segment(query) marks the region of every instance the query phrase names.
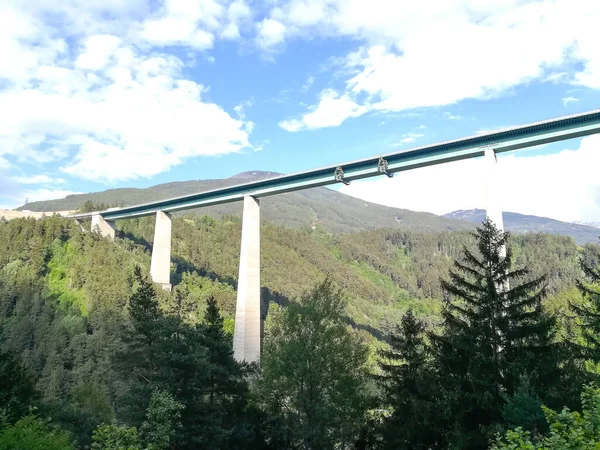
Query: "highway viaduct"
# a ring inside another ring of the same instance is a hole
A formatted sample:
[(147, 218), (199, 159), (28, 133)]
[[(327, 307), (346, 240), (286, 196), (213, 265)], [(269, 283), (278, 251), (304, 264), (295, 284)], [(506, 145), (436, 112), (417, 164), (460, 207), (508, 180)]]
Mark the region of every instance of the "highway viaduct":
[(502, 230), (503, 224), (499, 184), (496, 180), (496, 154), (503, 152), (600, 133), (600, 110), (548, 120), (491, 133), (459, 139), (307, 171), (155, 202), (70, 216), (76, 220), (91, 219), (92, 229), (114, 240), (116, 220), (154, 215), (156, 219), (150, 272), (153, 281), (170, 291), (171, 233), (171, 212), (206, 206), (238, 201), (243, 201), (243, 215), (234, 335), (234, 355), (237, 360), (251, 362), (259, 361), (261, 348), (260, 319), (260, 198), (292, 191), (342, 183), (347, 184), (355, 180), (379, 176), (391, 177), (398, 172), (470, 158), (484, 157), (486, 174), (487, 216)]

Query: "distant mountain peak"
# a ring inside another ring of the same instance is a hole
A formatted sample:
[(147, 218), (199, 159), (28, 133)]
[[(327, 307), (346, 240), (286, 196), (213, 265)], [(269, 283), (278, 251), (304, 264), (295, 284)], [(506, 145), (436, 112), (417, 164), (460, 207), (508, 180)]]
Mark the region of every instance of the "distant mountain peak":
[(575, 221), (574, 224), (587, 226), (600, 229), (600, 222), (589, 222)]
[(476, 209), (462, 210), (458, 210), (442, 215), (448, 218), (464, 220), (473, 221), (473, 217), (479, 218), (482, 214), (485, 215), (485, 211), (483, 209), (479, 209), (475, 208)]
[(232, 176), (230, 179), (245, 180), (258, 180), (277, 177), (283, 175), (283, 174), (277, 172), (267, 171), (253, 170), (255, 171), (246, 171)]

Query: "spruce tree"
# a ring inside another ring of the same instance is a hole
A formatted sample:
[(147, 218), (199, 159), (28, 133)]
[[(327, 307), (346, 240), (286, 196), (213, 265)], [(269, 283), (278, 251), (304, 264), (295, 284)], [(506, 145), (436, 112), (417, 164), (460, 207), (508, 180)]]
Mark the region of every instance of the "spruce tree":
[(194, 329), (199, 345), (205, 350), (201, 376), (187, 383), (190, 394), (186, 400), (186, 407), (182, 414), (182, 421), (189, 434), (189, 440), (193, 448), (203, 449), (222, 448), (243, 448), (245, 439), (249, 437), (249, 433), (245, 426), (244, 413), (249, 388), (244, 378), (245, 367), (234, 360), (231, 337), (226, 334), (223, 328), (223, 320), (215, 299), (211, 296), (208, 300), (203, 322)]
[(18, 357), (12, 353), (0, 351), (0, 416), (11, 423), (26, 415), (29, 409), (37, 399), (38, 394), (35, 388), (35, 382), (32, 375), (22, 364)]
[(454, 423), (449, 433), (454, 446), (466, 449), (486, 448), (488, 435), (504, 427), (504, 407), (526, 380), (531, 386), (532, 394), (541, 397), (543, 401), (554, 396), (561, 379), (558, 348), (552, 343), (555, 324), (555, 320), (544, 312), (541, 302), (546, 293), (544, 277), (526, 281), (527, 269), (512, 270), (512, 253), (509, 247), (504, 256), (508, 234), (498, 230), (488, 219), (474, 234), (477, 242), (477, 254), (464, 247), (462, 261), (455, 261), (449, 281), (441, 281), (446, 297), (443, 312), (443, 330), (441, 335), (432, 335), (447, 408)]
[(579, 280), (577, 284), (580, 291), (583, 297), (583, 302), (580, 304), (570, 303), (572, 310), (579, 316), (580, 320), (579, 328), (586, 345), (582, 349), (584, 357), (596, 363), (600, 363), (600, 271), (588, 264), (583, 260), (581, 260), (581, 267), (585, 275), (585, 279)]
[(382, 432), (382, 449), (424, 449), (437, 448), (441, 439), (439, 415), (437, 408), (437, 385), (431, 362), (431, 353), (425, 341), (426, 325), (414, 315), (413, 311), (409, 309), (389, 339), (390, 349), (380, 351), (379, 366), (382, 374), (378, 377), (383, 396), (381, 404), (392, 409), (390, 416), (384, 422)]
[(136, 425), (141, 424), (152, 392), (156, 389), (168, 388), (169, 382), (177, 373), (174, 367), (169, 367), (168, 360), (173, 358), (173, 336), (176, 330), (176, 324), (161, 314), (154, 286), (150, 280), (142, 274), (139, 266), (134, 269), (134, 276), (137, 287), (129, 298), (129, 309), (130, 325), (123, 336), (124, 345), (118, 356), (118, 361), (126, 386), (117, 386), (117, 391), (124, 391), (124, 399), (120, 405), (122, 417), (129, 423)]

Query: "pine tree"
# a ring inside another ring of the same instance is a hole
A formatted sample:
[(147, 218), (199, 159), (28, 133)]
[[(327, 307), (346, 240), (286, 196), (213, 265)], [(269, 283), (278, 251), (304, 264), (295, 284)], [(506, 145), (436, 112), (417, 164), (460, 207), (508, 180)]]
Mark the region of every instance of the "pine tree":
[(193, 329), (199, 344), (205, 351), (202, 369), (202, 376), (191, 379), (187, 385), (190, 395), (183, 399), (187, 407), (182, 411), (182, 422), (187, 431), (192, 448), (204, 449), (221, 448), (244, 448), (243, 441), (250, 436), (245, 424), (244, 411), (247, 401), (248, 387), (244, 378), (245, 367), (234, 360), (231, 337), (224, 332), (223, 321), (215, 298), (209, 297), (203, 323)]
[(583, 297), (583, 301), (580, 305), (570, 302), (571, 309), (580, 317), (580, 331), (586, 345), (582, 350), (585, 357), (596, 363), (600, 363), (600, 271), (588, 264), (583, 260), (581, 260), (581, 267), (585, 275), (586, 279), (578, 281), (578, 287)]
[(167, 388), (176, 372), (175, 368), (169, 367), (167, 360), (172, 357), (172, 338), (176, 328), (176, 322), (162, 316), (153, 284), (142, 273), (140, 267), (135, 267), (134, 276), (137, 287), (130, 297), (128, 306), (131, 325), (124, 335), (124, 347), (118, 356), (119, 364), (126, 386), (116, 388), (125, 391), (121, 414), (127, 422), (137, 426), (143, 419), (152, 391), (156, 389)]
[(437, 407), (436, 379), (431, 365), (431, 353), (425, 342), (426, 325), (414, 315), (413, 311), (409, 309), (394, 333), (389, 337), (390, 349), (379, 351), (381, 359), (379, 364), (382, 374), (378, 379), (383, 392), (382, 405), (393, 408), (391, 414), (384, 423), (382, 433), (383, 449), (424, 449), (437, 448), (440, 441), (440, 417)]
[(527, 269), (511, 270), (512, 254), (510, 247), (503, 256), (509, 233), (500, 232), (488, 219), (474, 234), (477, 241), (478, 255), (464, 248), (462, 261), (455, 261), (454, 270), (450, 272), (450, 281), (441, 281), (447, 295), (443, 312), (443, 331), (441, 335), (432, 335), (440, 375), (454, 426), (450, 431), (451, 439), (456, 447), (467, 449), (485, 448), (487, 444), (486, 434), (492, 433), (503, 426), (503, 409), (508, 399), (516, 393), (526, 376), (534, 394), (545, 400), (553, 396), (561, 379), (558, 348), (552, 343), (555, 320), (543, 311), (541, 302), (545, 295), (544, 277), (524, 282), (528, 274)]
[(14, 354), (5, 352), (0, 352), (0, 416), (2, 416), (10, 423), (15, 421), (26, 415), (28, 409), (39, 396), (35, 389), (35, 383), (33, 378), (29, 371), (25, 368)]

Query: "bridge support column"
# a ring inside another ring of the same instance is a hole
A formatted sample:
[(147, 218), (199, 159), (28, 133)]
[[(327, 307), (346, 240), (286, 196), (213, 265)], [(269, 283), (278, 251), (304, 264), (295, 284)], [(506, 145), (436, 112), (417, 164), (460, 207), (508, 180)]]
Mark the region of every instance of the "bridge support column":
[(261, 340), (260, 308), (261, 304), (260, 299), (260, 211), (259, 200), (250, 196), (244, 196), (240, 259), (233, 345), (234, 357), (237, 361), (258, 362), (260, 358)]
[[(503, 216), (500, 197), (501, 195), (501, 188), (498, 173), (497, 158), (494, 150), (490, 148), (485, 150), (486, 177), (486, 218), (493, 222), (496, 227), (499, 231), (504, 231)], [(499, 256), (506, 257), (506, 247), (502, 246)], [(501, 289), (508, 290), (508, 281), (505, 286)]]
[(99, 213), (92, 214), (91, 229), (92, 232), (96, 231), (100, 233), (104, 237), (108, 237), (112, 240), (114, 240), (115, 234), (115, 225), (114, 221), (105, 220)]
[(171, 290), (170, 274), (171, 252), (171, 219), (170, 215), (162, 211), (158, 211), (156, 214), (155, 228), (150, 272), (152, 280), (156, 283), (160, 284), (164, 290)]
[(496, 154), (493, 149), (489, 148), (485, 150), (486, 178), (486, 216), (500, 231), (504, 231), (502, 210), (500, 198), (501, 190), (499, 183)]
[(86, 231), (81, 221), (82, 220), (74, 219), (75, 222), (78, 226), (82, 232), (85, 232)]

